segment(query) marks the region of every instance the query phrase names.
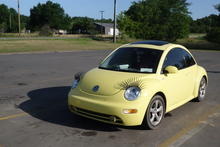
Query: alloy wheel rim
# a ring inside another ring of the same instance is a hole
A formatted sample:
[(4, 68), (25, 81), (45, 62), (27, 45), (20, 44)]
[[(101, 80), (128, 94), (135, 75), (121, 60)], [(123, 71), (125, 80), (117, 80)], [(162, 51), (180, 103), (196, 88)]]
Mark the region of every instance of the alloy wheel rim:
[(150, 110), (150, 121), (153, 126), (155, 126), (159, 124), (163, 116), (163, 112), (164, 110), (162, 102), (159, 100), (155, 100), (152, 104)]
[(205, 96), (206, 92), (206, 84), (205, 80), (202, 80), (201, 84), (200, 85), (200, 91), (199, 89), (200, 98), (202, 98), (202, 100)]

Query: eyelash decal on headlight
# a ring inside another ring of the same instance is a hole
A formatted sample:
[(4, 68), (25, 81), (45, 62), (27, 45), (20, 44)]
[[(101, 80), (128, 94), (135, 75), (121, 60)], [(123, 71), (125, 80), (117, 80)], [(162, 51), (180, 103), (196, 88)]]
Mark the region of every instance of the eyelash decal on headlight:
[(144, 87), (144, 85), (143, 78), (138, 77), (135, 77), (128, 79), (121, 82), (116, 85), (116, 88), (122, 90), (126, 90), (128, 88), (133, 86), (138, 87), (141, 89), (145, 88)]

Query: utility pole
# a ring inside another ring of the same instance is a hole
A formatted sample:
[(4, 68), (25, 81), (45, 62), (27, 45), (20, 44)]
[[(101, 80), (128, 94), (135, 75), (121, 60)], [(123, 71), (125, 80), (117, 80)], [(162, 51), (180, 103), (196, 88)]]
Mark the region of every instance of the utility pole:
[(18, 27), (19, 37), (21, 35), (21, 31), (20, 20), (20, 5), (19, 0), (17, 0), (18, 8)]
[(103, 23), (102, 25), (103, 21), (102, 23), (103, 20), (104, 12), (103, 9), (101, 12), (100, 10), (101, 16), (101, 35), (103, 31), (102, 32), (103, 29), (103, 25), (102, 27)]
[(12, 25), (11, 18), (11, 12), (10, 10), (9, 20), (9, 24), (10, 32), (11, 32)]
[(116, 0), (114, 0), (114, 25), (113, 38), (113, 42), (116, 43)]

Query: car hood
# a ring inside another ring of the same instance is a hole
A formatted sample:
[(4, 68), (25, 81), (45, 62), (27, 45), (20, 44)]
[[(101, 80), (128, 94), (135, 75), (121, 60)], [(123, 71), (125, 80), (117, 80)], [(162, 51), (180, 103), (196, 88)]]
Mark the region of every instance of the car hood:
[(148, 83), (156, 80), (155, 78), (155, 74), (145, 74), (139, 73), (123, 72), (107, 70), (96, 68), (89, 71), (84, 75), (83, 76), (79, 84), (79, 86), (80, 90), (87, 93), (96, 95), (109, 96), (113, 95), (117, 93), (122, 90), (124, 90), (131, 86), (137, 86), (143, 89), (146, 85)]

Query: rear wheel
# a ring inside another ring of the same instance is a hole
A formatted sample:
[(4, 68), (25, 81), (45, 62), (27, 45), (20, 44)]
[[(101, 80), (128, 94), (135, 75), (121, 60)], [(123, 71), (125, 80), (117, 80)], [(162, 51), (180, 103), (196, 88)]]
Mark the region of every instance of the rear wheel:
[(203, 77), (200, 82), (198, 93), (197, 101), (201, 102), (201, 101), (205, 99), (207, 84), (207, 82), (205, 78)]
[(165, 110), (165, 103), (163, 97), (159, 95), (155, 95), (152, 99), (147, 109), (143, 123), (144, 124), (142, 124), (145, 129), (154, 129), (158, 128), (158, 127), (160, 124), (164, 116)]

